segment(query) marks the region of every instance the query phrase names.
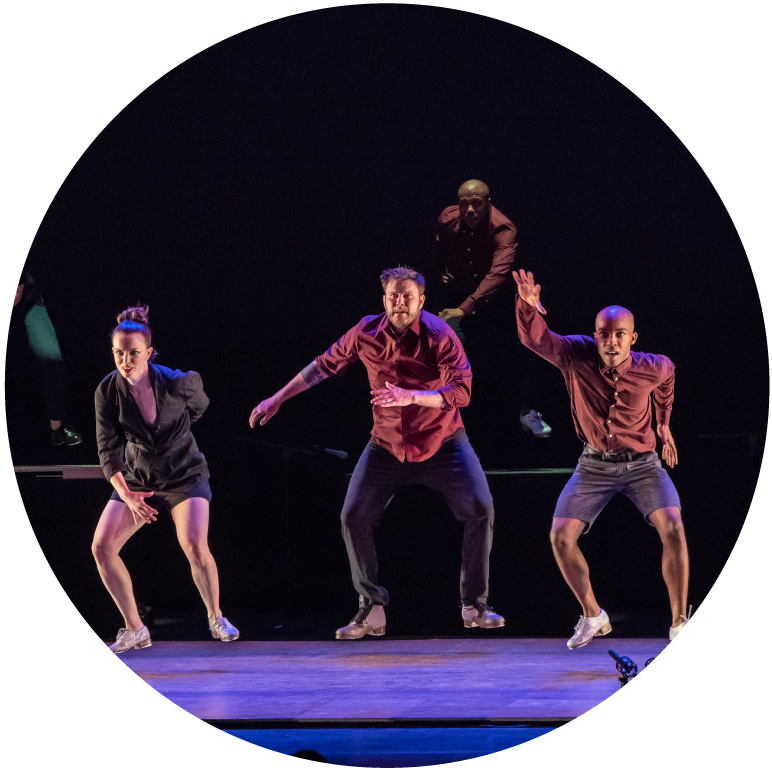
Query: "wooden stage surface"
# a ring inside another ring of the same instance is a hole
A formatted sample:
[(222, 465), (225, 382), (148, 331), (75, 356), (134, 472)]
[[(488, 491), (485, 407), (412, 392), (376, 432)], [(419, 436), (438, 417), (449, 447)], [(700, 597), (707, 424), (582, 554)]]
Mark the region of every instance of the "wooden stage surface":
[(608, 653), (609, 648), (632, 659), (642, 671), (646, 660), (661, 653), (668, 639), (598, 638), (585, 647), (569, 652), (565, 639), (494, 639), (495, 630), (477, 639), (365, 639), (353, 641), (314, 641), (158, 642), (143, 650), (132, 649), (120, 657), (130, 669), (171, 701), (199, 718), (214, 721), (289, 721), (456, 720), (460, 719), (523, 720), (570, 719), (586, 712), (620, 688), (614, 661)]

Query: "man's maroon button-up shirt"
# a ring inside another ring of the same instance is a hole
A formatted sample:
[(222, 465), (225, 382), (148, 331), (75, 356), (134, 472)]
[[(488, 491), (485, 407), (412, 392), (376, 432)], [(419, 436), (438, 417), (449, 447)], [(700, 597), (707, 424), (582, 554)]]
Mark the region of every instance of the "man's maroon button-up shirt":
[(400, 407), (373, 407), (374, 425), (371, 436), (400, 461), (419, 462), (432, 457), (447, 438), (463, 425), (459, 410), (470, 402), (472, 373), (461, 343), (447, 324), (434, 315), (423, 310), (411, 326), (398, 338), (385, 313), (365, 317), (345, 334), (324, 354), (315, 359), (316, 364), (327, 375), (337, 374), (347, 365), (359, 359), (365, 365), (372, 390), (386, 388), (386, 381), (403, 389), (439, 392), (444, 400), (443, 408), (433, 408), (415, 405)]
[(674, 395), (674, 365), (666, 356), (634, 352), (623, 362), (612, 368), (605, 367), (594, 340), (586, 336), (559, 336), (549, 330), (543, 318), (534, 307), (517, 298), (517, 320), (522, 342), (562, 371), (570, 397), (572, 413), (578, 437), (599, 451), (618, 452), (625, 450), (647, 452), (656, 450), (656, 439), (652, 426), (651, 397), (653, 397), (658, 424), (669, 425)]
[(468, 228), (461, 215), (458, 205), (445, 208), (439, 217), (435, 248), (435, 267), (441, 271), (449, 271), (453, 276), (452, 288), (468, 295), (458, 306), (467, 314), (475, 313), (510, 282), (516, 250), (516, 226), (492, 205), (486, 222), (473, 231)]

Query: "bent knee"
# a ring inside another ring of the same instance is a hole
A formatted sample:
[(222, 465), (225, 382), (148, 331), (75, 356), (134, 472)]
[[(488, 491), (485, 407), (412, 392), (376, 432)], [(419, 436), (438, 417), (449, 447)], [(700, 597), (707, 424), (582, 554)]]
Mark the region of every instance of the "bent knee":
[(583, 521), (576, 520), (568, 524), (563, 524), (559, 525), (554, 523), (550, 532), (550, 541), (552, 546), (555, 551), (560, 552), (571, 549), (575, 546), (584, 527)]
[(665, 507), (652, 513), (649, 517), (649, 521), (656, 527), (660, 535), (663, 539), (676, 540), (680, 540), (684, 538), (684, 528), (680, 509), (677, 507)]
[(203, 564), (208, 559), (210, 554), (207, 542), (191, 541), (181, 542), (181, 546), (187, 557), (191, 563)]
[(98, 564), (104, 564), (110, 562), (113, 558), (117, 556), (119, 551), (113, 547), (107, 542), (97, 539), (92, 542), (91, 548), (92, 554)]

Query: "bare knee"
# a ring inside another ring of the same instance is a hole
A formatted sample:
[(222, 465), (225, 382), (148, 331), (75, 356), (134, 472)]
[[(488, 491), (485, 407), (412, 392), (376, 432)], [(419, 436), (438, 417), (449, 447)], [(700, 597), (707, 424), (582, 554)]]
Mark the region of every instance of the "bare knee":
[(555, 553), (563, 554), (571, 550), (576, 546), (581, 529), (564, 525), (560, 526), (553, 524), (550, 534), (551, 545)]
[(91, 546), (92, 553), (98, 565), (104, 565), (112, 561), (118, 555), (118, 550), (115, 549), (106, 542), (100, 539), (95, 538)]
[(656, 511), (650, 515), (649, 519), (655, 526), (664, 544), (671, 546), (679, 546), (685, 542), (685, 533), (680, 511), (677, 507), (667, 507)]
[(202, 565), (209, 559), (210, 553), (206, 542), (194, 541), (183, 541), (181, 545), (187, 557), (191, 564)]

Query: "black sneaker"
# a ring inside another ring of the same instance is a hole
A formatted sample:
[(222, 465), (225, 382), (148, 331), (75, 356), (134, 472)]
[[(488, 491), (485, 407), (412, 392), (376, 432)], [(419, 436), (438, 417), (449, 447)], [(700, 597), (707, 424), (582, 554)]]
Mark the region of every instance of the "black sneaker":
[(70, 426), (62, 424), (58, 429), (51, 431), (51, 441), (53, 446), (59, 446), (63, 445), (68, 446), (73, 446), (81, 443), (83, 439), (79, 433)]

